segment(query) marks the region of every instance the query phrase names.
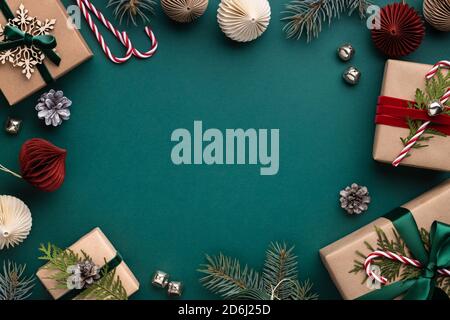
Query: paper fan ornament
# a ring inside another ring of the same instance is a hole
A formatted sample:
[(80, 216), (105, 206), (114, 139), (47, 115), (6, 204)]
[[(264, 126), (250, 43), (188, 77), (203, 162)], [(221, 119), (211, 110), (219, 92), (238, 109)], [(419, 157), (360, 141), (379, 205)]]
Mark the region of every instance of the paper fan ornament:
[(398, 58), (409, 54), (416, 50), (420, 45), (425, 35), (425, 29), (423, 20), (421, 18), (413, 8), (404, 3), (394, 3), (383, 7), (380, 12), (380, 18), (381, 28), (372, 30), (372, 39), (376, 47), (388, 57), (393, 58)]
[(271, 11), (269, 3), (267, 0), (222, 0), (219, 5), (217, 17), (220, 28), (225, 34), (225, 35), (233, 40), (240, 42), (246, 42), (251, 41), (259, 37), (267, 28), (269, 24), (271, 15)]
[(203, 15), (207, 8), (208, 4), (208, 0), (161, 0), (161, 5), (166, 15), (171, 19), (177, 22), (184, 23), (192, 22), (199, 17)]
[(21, 171), (20, 175), (0, 165), (0, 170), (11, 174), (19, 178), (22, 178), (34, 186), (43, 191), (52, 192), (57, 190), (63, 184), (65, 176), (65, 170), (66, 150), (60, 148), (43, 139), (34, 138), (25, 142), (22, 147), (20, 152), (19, 159)]
[(437, 30), (449, 32), (450, 30), (450, 0), (425, 0), (423, 4), (423, 10), (424, 16), (426, 21)]
[(32, 220), (31, 213), (28, 207), (19, 199), (11, 196), (1, 195), (0, 198), (0, 250), (16, 246), (25, 240), (29, 234), (32, 226)]

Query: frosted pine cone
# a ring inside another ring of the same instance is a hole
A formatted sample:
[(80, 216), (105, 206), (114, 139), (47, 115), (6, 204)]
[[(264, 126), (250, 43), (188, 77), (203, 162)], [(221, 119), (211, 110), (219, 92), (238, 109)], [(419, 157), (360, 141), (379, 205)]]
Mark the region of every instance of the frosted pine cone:
[(359, 186), (358, 184), (354, 183), (349, 187), (344, 188), (346, 189), (340, 191), (340, 199), (341, 207), (345, 210), (350, 214), (360, 214), (368, 209), (368, 206), (371, 200), (367, 187), (363, 186)]
[(96, 265), (90, 260), (84, 260), (76, 265), (68, 267), (67, 271), (70, 275), (67, 280), (67, 287), (70, 289), (82, 289), (87, 287), (94, 283), (94, 281), (100, 279), (100, 268)]
[(47, 93), (45, 93), (39, 98), (38, 103), (35, 108), (38, 112), (38, 119), (45, 119), (45, 123), (47, 126), (52, 125), (55, 127), (61, 125), (63, 120), (69, 120), (70, 116), (70, 112), (69, 108), (72, 104), (72, 101), (65, 97), (62, 91), (56, 91), (52, 89)]

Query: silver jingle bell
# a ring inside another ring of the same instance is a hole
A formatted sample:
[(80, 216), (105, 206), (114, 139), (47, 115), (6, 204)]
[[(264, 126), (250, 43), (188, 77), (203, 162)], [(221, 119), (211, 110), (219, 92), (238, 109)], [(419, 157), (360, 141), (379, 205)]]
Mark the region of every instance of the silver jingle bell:
[(19, 132), (21, 128), (22, 120), (17, 119), (8, 117), (6, 122), (4, 128), (7, 133), (11, 135), (17, 135)]
[(348, 84), (355, 85), (359, 82), (361, 76), (361, 72), (359, 70), (352, 66), (351, 66), (345, 70), (343, 74), (343, 78)]
[(427, 106), (427, 112), (430, 117), (432, 117), (436, 116), (440, 114), (444, 111), (445, 108), (443, 104), (438, 100), (432, 100)]
[(162, 271), (159, 270), (154, 273), (152, 280), (152, 285), (156, 286), (154, 287), (164, 288), (168, 285), (169, 281), (169, 275), (166, 273)]
[(181, 282), (175, 281), (170, 281), (168, 285), (168, 294), (171, 296), (181, 296), (182, 294), (183, 289), (183, 285)]
[(338, 57), (343, 61), (348, 61), (352, 58), (355, 53), (355, 49), (354, 48), (351, 44), (347, 43), (348, 44), (344, 44), (338, 48), (337, 53), (338, 53)]

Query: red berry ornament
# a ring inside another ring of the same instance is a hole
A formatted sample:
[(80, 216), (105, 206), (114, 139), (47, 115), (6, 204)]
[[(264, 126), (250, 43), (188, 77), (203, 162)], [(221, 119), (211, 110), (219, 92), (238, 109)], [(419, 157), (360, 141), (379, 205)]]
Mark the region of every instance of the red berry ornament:
[(66, 150), (57, 147), (47, 141), (42, 139), (35, 138), (25, 142), (22, 147), (20, 153), (19, 158), (22, 178), (34, 186), (44, 191), (51, 192), (56, 190), (63, 184), (65, 176), (65, 170)]
[(409, 54), (416, 50), (420, 45), (425, 35), (425, 30), (424, 23), (422, 19), (413, 8), (404, 3), (394, 3), (383, 7), (380, 12), (380, 29), (372, 29), (371, 35), (375, 46), (389, 58), (398, 58)]

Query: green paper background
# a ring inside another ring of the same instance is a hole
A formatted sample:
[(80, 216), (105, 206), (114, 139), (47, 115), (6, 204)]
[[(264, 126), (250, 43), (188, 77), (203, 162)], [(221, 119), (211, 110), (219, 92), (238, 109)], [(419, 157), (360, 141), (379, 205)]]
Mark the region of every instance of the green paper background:
[[(39, 243), (50, 241), (64, 248), (98, 225), (122, 254), (142, 285), (132, 299), (166, 299), (165, 291), (151, 288), (150, 277), (156, 269), (164, 270), (185, 284), (184, 299), (207, 299), (216, 298), (199, 284), (200, 275), (196, 270), (206, 254), (225, 253), (261, 270), (266, 248), (272, 240), (284, 241), (296, 246), (301, 278), (310, 277), (322, 299), (340, 299), (339, 295), (320, 260), (318, 250), (373, 220), (389, 210), (415, 197), (447, 178), (448, 174), (402, 167), (396, 169), (372, 161), (375, 106), (380, 87), (385, 59), (374, 48), (364, 21), (344, 15), (329, 28), (325, 25), (319, 39), (307, 44), (303, 41), (286, 40), (280, 19), (285, 3), (271, 0), (272, 18), (267, 32), (256, 41), (245, 44), (233, 43), (222, 34), (216, 22), (217, 0), (211, 0), (206, 15), (190, 25), (176, 25), (165, 16), (158, 5), (152, 25), (160, 43), (157, 55), (146, 62), (134, 59), (123, 65), (114, 65), (106, 59), (83, 19), (81, 32), (96, 56), (58, 81), (53, 88), (63, 90), (73, 102), (72, 119), (58, 128), (47, 128), (37, 117), (34, 108), (38, 93), (12, 108), (0, 97), (0, 121), (9, 115), (24, 119), (23, 129), (16, 138), (0, 133), (0, 162), (14, 170), (18, 168), (17, 156), (23, 141), (33, 137), (42, 137), (68, 150), (66, 182), (60, 190), (51, 194), (42, 193), (22, 181), (5, 174), (0, 174), (0, 194), (16, 195), (28, 204), (33, 213), (33, 229), (27, 240), (18, 247), (0, 252), (0, 262), (6, 259), (28, 264), (28, 272), (35, 272), (43, 263), (37, 259)], [(193, 128), (193, 120), (202, 120), (205, 128), (280, 128), (280, 170), (277, 176), (259, 176), (259, 166), (175, 166), (170, 162), (171, 132), (177, 128)], [(367, 185), (373, 198), (369, 211), (362, 216), (347, 216), (339, 206), (339, 190), (353, 182)], [(427, 63), (450, 57), (450, 34), (438, 33), (427, 26), (427, 35), (421, 47), (405, 60)], [(359, 86), (351, 87), (343, 83), (341, 74), (348, 65), (355, 65), (363, 72)], [(343, 63), (336, 56), (336, 47), (350, 41), (358, 51), (351, 62)], [(147, 49), (148, 43), (141, 28), (128, 27), (136, 47)], [(32, 297), (38, 299), (51, 298), (39, 282)], [(94, 3), (110, 18), (112, 10), (104, 8), (103, 0)], [(420, 10), (422, 1), (408, 1)], [(111, 45), (116, 53), (122, 52), (118, 45)], [(65, 5), (76, 3), (66, 0)]]

